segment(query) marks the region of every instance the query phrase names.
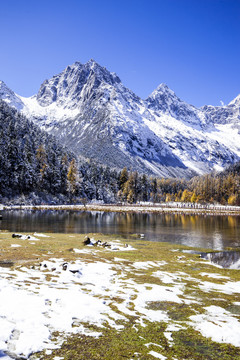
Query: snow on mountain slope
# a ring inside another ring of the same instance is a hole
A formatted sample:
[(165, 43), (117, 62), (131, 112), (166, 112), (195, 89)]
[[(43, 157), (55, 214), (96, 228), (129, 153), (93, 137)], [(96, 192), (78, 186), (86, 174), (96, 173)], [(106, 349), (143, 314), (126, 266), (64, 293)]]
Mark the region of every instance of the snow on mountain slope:
[(153, 122), (146, 120), (146, 124), (161, 138), (164, 138), (175, 155), (178, 156), (187, 167), (200, 174), (207, 173), (214, 169), (218, 171), (222, 169), (229, 164), (237, 161), (240, 156), (240, 146), (236, 144), (239, 144), (240, 139), (239, 135), (235, 141), (235, 147), (233, 144), (230, 148), (226, 140), (226, 129), (223, 131), (213, 128), (209, 131), (201, 131), (201, 130), (189, 127), (186, 123), (180, 121), (168, 115), (164, 116), (162, 115)]
[(0, 80), (0, 98), (5, 101), (8, 105), (17, 109), (18, 110), (19, 110), (23, 109), (24, 105), (19, 96), (15, 94), (12, 90), (8, 88), (4, 82)]
[(170, 89), (169, 89), (167, 85), (162, 83), (158, 87), (146, 100), (148, 108), (154, 111), (155, 114), (160, 116), (163, 114), (168, 115), (190, 125), (192, 127), (199, 129), (206, 127), (210, 122), (210, 118), (203, 112), (192, 105), (190, 105), (178, 98), (174, 92)]
[(198, 173), (202, 174), (214, 170), (222, 170), (226, 165), (237, 161), (240, 156), (240, 136), (238, 132), (227, 125), (219, 125), (214, 123), (214, 119), (209, 112), (195, 107), (184, 102), (177, 97), (173, 91), (168, 88), (165, 84), (161, 84), (147, 99), (148, 107), (156, 121), (146, 121), (148, 126), (161, 138), (164, 138), (172, 149), (173, 153), (181, 159), (185, 165)]
[(215, 124), (232, 124), (233, 127), (238, 128), (238, 131), (240, 131), (240, 95), (239, 95), (227, 105), (221, 106), (215, 106), (217, 107), (206, 105), (201, 108), (202, 111), (210, 117)]
[(57, 122), (47, 119), (44, 123), (41, 119), (41, 124), (77, 153), (97, 160), (101, 163), (120, 168), (127, 166), (142, 172), (149, 172), (166, 176), (174, 176), (176, 169), (183, 175), (189, 172), (179, 159), (173, 154), (170, 148), (149, 129), (143, 121), (140, 111), (144, 108), (143, 101), (132, 92), (123, 86), (119, 78), (114, 73), (110, 73), (92, 60), (85, 64), (76, 63), (71, 67), (67, 67), (62, 73), (43, 83), (36, 98), (39, 104), (46, 110), (53, 106), (68, 111), (72, 111), (72, 116)]
[(50, 104), (50, 105), (45, 107), (41, 106), (37, 100), (37, 96), (36, 95), (29, 98), (19, 96), (19, 98), (22, 102), (24, 106), (21, 111), (26, 117), (30, 118), (34, 121), (36, 121), (38, 125), (47, 130), (50, 131), (52, 127), (57, 126), (58, 122), (66, 119), (71, 118), (78, 114), (79, 110), (75, 109), (70, 109), (62, 107), (64, 106), (59, 106), (55, 103)]
[(123, 85), (118, 76), (97, 64), (93, 59), (85, 64), (75, 63), (42, 84), (37, 95), (30, 98), (21, 97), (15, 94), (7, 87), (0, 92), (0, 97), (4, 98), (15, 107), (42, 127), (57, 137), (63, 143), (80, 155), (94, 159), (103, 164), (119, 168), (126, 166), (135, 170), (162, 176), (183, 176), (188, 177), (196, 173), (205, 173), (215, 169), (219, 170), (228, 165), (240, 159), (240, 140), (239, 121), (240, 96), (226, 107), (216, 107), (206, 106), (199, 109), (182, 101), (165, 84), (161, 84), (145, 101), (141, 99)]

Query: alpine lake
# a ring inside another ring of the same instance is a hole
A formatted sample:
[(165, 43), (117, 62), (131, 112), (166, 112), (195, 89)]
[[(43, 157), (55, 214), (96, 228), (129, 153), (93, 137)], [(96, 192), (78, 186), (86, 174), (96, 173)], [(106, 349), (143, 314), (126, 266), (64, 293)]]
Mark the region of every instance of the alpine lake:
[[(36, 309), (36, 319), (45, 318), (49, 321), (42, 321), (43, 328), (48, 331), (48, 340), (40, 338), (43, 332), (39, 330), (39, 343), (28, 347), (17, 347), (23, 339), (25, 328), (18, 324), (24, 322), (24, 311), (21, 319), (8, 312), (4, 313), (4, 307), (0, 306), (0, 319), (7, 334), (0, 334), (0, 357), (7, 354), (9, 359), (55, 360), (104, 359), (170, 359), (174, 360), (193, 359), (240, 359), (240, 216), (196, 215), (148, 213), (124, 213), (89, 211), (10, 210), (1, 212), (3, 216), (0, 222), (0, 281), (7, 281), (9, 286), (45, 299), (46, 307), (45, 311)], [(78, 298), (75, 294), (86, 296), (101, 304), (97, 313), (98, 320), (86, 315), (87, 304), (78, 303), (84, 314), (74, 310)], [(49, 297), (40, 290), (44, 287), (53, 288), (57, 291), (73, 291), (70, 304), (63, 298), (60, 309), (57, 300)], [(63, 270), (62, 264), (68, 264), (72, 277), (66, 278), (67, 270)], [(1, 299), (3, 299), (5, 285), (0, 286)], [(83, 245), (87, 235), (91, 240), (89, 245)], [(49, 324), (54, 317), (55, 325)], [(18, 307), (18, 296), (14, 304)]]

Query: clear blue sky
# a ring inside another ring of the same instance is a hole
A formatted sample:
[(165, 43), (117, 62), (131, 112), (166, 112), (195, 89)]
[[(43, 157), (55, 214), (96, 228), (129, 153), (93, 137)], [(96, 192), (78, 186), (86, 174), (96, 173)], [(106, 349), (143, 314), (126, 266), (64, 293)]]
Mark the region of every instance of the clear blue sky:
[(30, 96), (36, 93), (44, 80), (60, 72), (68, 65), (76, 61), (84, 63), (93, 58), (101, 65), (118, 74), (124, 84), (142, 98), (146, 98), (160, 83), (164, 82), (182, 99), (196, 106), (201, 106), (205, 104), (220, 105), (220, 101), (227, 103), (240, 94), (240, 0), (94, 0), (43, 0), (39, 1), (29, 0), (9, 0), (0, 2), (0, 78), (15, 92), (24, 96)]

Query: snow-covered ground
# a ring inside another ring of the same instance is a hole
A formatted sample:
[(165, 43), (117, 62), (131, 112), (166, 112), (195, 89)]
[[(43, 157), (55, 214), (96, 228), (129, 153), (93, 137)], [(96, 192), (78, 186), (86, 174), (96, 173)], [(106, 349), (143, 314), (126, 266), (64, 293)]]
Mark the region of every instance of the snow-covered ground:
[[(7, 355), (28, 358), (30, 354), (45, 349), (49, 354), (53, 348), (60, 347), (65, 337), (70, 334), (78, 333), (98, 337), (102, 332), (91, 332), (84, 324), (95, 324), (102, 330), (106, 324), (120, 331), (123, 329), (123, 325), (119, 325), (117, 320), (123, 320), (128, 321), (127, 315), (137, 316), (139, 325), (144, 326), (145, 321), (156, 322), (164, 322), (168, 325), (164, 335), (171, 346), (173, 341), (172, 334), (189, 326), (199, 331), (203, 336), (208, 337), (217, 342), (229, 344), (240, 347), (240, 322), (238, 316), (219, 306), (207, 306), (184, 322), (171, 319), (166, 310), (158, 309), (153, 309), (148, 305), (152, 303), (168, 302), (190, 306), (199, 303), (200, 299), (185, 294), (188, 281), (192, 281), (199, 290), (205, 292), (217, 291), (223, 294), (240, 294), (239, 282), (217, 273), (201, 273), (200, 276), (210, 279), (222, 280), (220, 284), (191, 277), (185, 272), (172, 272), (161, 270), (168, 263), (164, 261), (149, 261), (127, 262), (124, 258), (116, 257), (112, 261), (102, 259), (94, 262), (86, 260), (78, 260), (66, 263), (63, 259), (53, 258), (33, 267), (20, 265), (13, 269), (0, 266), (0, 349), (4, 352), (0, 356), (4, 360), (8, 359)], [(83, 249), (72, 249), (76, 254), (81, 253), (94, 255), (99, 252), (98, 248), (91, 246), (87, 246)], [(147, 271), (151, 271), (153, 282), (143, 283), (136, 282), (136, 277), (140, 276)], [(115, 241), (109, 250), (117, 252), (127, 249), (119, 241)], [(148, 353), (158, 358), (164, 359), (159, 344), (159, 353), (152, 350)], [(53, 331), (57, 331), (61, 334), (57, 340), (52, 337)], [(156, 284), (154, 279), (159, 279), (162, 285)], [(114, 303), (116, 298), (121, 299), (121, 303)], [(117, 312), (111, 305), (117, 305)], [(184, 256), (181, 262), (187, 262)], [(45, 237), (41, 234), (34, 234), (40, 236)], [(130, 275), (135, 274), (135, 279)], [(134, 250), (131, 246), (128, 250)]]
[(53, 209), (64, 210), (102, 211), (123, 212), (145, 212), (149, 213), (154, 212), (167, 212), (174, 213), (172, 212), (181, 213), (200, 213), (219, 214), (217, 213), (226, 214), (234, 213), (239, 214), (240, 212), (240, 206), (228, 206), (211, 204), (205, 205), (189, 203), (184, 203), (171, 202), (167, 203), (161, 203), (157, 204), (151, 203), (144, 203), (133, 205), (128, 204), (126, 205), (103, 204), (93, 203), (85, 205), (32, 205), (13, 205), (9, 206), (5, 205), (3, 209), (8, 210), (18, 209), (27, 210), (37, 209), (42, 210), (49, 210)]

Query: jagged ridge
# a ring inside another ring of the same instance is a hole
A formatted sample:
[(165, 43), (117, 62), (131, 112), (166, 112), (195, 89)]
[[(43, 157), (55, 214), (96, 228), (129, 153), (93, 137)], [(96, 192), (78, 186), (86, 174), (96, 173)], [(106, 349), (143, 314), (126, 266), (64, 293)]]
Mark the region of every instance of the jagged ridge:
[(17, 108), (38, 123), (42, 127), (59, 138), (65, 144), (74, 150), (77, 154), (93, 158), (101, 163), (120, 168), (124, 166), (143, 172), (151, 173), (163, 176), (190, 176), (195, 173), (204, 173), (216, 169), (220, 169), (239, 160), (240, 152), (239, 117), (239, 101), (235, 101), (224, 107), (204, 107), (199, 109), (182, 101), (165, 84), (161, 84), (145, 101), (141, 99), (123, 85), (118, 76), (97, 64), (93, 59), (85, 64), (77, 62), (67, 67), (64, 71), (48, 80), (44, 81), (39, 90), (38, 94), (30, 98), (22, 98), (11, 92), (14, 99), (11, 104), (16, 107), (14, 103), (24, 104)]

